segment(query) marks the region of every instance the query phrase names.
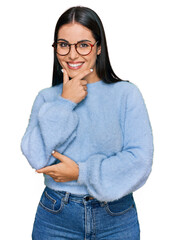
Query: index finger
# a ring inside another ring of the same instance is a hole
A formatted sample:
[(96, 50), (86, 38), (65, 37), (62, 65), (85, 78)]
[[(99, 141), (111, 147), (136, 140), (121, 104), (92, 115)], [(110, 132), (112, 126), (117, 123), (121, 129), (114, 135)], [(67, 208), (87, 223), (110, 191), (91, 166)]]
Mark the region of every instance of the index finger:
[(52, 166), (49, 166), (36, 170), (37, 173), (50, 173), (54, 170), (52, 170)]
[(74, 79), (75, 81), (80, 80), (82, 79), (93, 71), (93, 69), (90, 69), (83, 71), (76, 75), (72, 80)]
[(69, 83), (69, 76), (66, 70), (67, 69), (62, 69), (63, 75), (63, 85), (67, 83), (68, 81)]

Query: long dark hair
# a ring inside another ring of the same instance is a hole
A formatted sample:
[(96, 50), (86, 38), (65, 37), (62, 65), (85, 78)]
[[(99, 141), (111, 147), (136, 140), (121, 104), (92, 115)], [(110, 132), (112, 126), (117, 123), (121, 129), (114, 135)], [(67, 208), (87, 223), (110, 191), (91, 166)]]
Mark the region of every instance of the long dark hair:
[[(73, 22), (73, 21), (79, 23), (89, 29), (92, 33), (96, 41), (98, 41), (97, 46), (101, 46), (101, 51), (100, 55), (97, 56), (96, 65), (96, 69), (98, 77), (106, 83), (112, 83), (120, 81), (124, 81), (118, 77), (114, 72), (111, 66), (109, 58), (106, 40), (105, 34), (102, 22), (98, 16), (94, 11), (89, 8), (85, 7), (77, 6), (78, 7), (74, 7), (70, 8), (63, 13), (58, 20), (55, 28), (54, 39), (54, 44), (57, 43), (58, 32), (61, 26)], [(59, 84), (63, 82), (63, 74), (61, 71), (61, 66), (57, 58), (56, 52), (54, 49), (54, 60), (53, 71), (52, 86), (58, 85)]]

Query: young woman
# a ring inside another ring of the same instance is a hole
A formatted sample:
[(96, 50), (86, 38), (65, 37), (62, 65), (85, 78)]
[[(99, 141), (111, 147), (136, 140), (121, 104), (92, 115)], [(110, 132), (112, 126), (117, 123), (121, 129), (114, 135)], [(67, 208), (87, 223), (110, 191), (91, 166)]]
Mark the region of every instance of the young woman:
[(67, 239), (74, 240), (93, 239), (110, 240), (114, 239), (129, 240), (140, 240), (140, 231), (135, 202), (133, 196), (133, 192), (140, 188), (146, 181), (151, 171), (153, 154), (153, 142), (152, 131), (146, 107), (141, 93), (136, 85), (128, 81), (124, 81), (116, 76), (110, 64), (104, 30), (100, 19), (93, 10), (83, 7), (72, 7), (62, 14), (56, 25), (53, 47), (54, 51), (54, 63), (52, 87), (41, 90), (35, 99), (27, 128), (21, 142), (21, 149), (31, 165), (39, 173), (43, 173), (45, 178), (45, 187), (38, 206), (34, 224), (32, 236), (33, 240)]

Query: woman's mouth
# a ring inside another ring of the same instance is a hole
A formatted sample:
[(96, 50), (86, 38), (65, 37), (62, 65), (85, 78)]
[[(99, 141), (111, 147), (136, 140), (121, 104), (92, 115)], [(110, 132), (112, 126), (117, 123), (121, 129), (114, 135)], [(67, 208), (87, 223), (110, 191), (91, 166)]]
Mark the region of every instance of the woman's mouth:
[(85, 62), (73, 62), (75, 63), (71, 62), (67, 62), (68, 68), (74, 70), (80, 69), (84, 63)]

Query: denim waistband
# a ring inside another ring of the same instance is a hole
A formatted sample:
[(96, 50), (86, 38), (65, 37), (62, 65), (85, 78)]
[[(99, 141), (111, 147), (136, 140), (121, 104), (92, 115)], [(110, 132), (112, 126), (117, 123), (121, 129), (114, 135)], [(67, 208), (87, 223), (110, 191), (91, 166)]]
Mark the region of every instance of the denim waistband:
[[(101, 204), (101, 203), (105, 204), (108, 202), (106, 201), (100, 201), (95, 198), (91, 199), (88, 197), (92, 197), (92, 196), (88, 194), (82, 195), (75, 194), (65, 191), (54, 190), (49, 188), (46, 186), (45, 190), (49, 189), (47, 190), (53, 191), (61, 197), (63, 198), (65, 203), (67, 203), (69, 200), (72, 201), (80, 203), (84, 203), (82, 202), (87, 201), (95, 204), (96, 203)], [(113, 202), (117, 202), (119, 203), (126, 202), (124, 203), (129, 202), (134, 202), (133, 195), (132, 193), (129, 194), (117, 200), (111, 201)]]

